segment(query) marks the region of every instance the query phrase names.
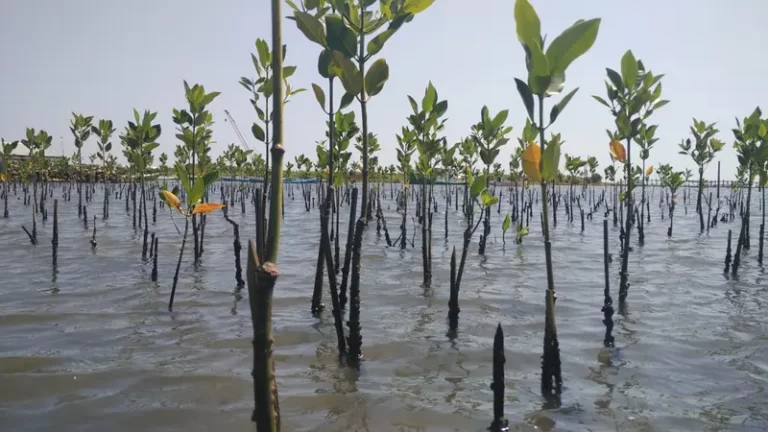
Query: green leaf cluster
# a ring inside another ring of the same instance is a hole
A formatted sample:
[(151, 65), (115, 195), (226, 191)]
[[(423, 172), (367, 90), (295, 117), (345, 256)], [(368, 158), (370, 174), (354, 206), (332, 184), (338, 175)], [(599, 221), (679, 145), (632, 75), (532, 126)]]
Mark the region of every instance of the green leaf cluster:
[(413, 144), (418, 152), (418, 158), (416, 162), (416, 171), (430, 182), (434, 181), (435, 175), (435, 169), (439, 160), (439, 156), (446, 146), (446, 141), (445, 137), (440, 136), (447, 120), (444, 116), (448, 108), (448, 101), (439, 99), (437, 90), (430, 81), (419, 104), (410, 94), (408, 98), (413, 112), (407, 118), (409, 125), (407, 134), (411, 136)]
[[(559, 94), (565, 86), (565, 73), (570, 64), (590, 49), (596, 40), (601, 20), (599, 18), (587, 20), (578, 20), (554, 39), (549, 45), (545, 47), (545, 39), (541, 33), (541, 25), (540, 20), (535, 10), (528, 0), (517, 0), (514, 9), (517, 36), (524, 49), (528, 74), (527, 82), (516, 80), (517, 88), (531, 119), (534, 120), (533, 105), (533, 94), (541, 98)], [(550, 114), (550, 125), (556, 119), (576, 92), (575, 89), (560, 101), (552, 110)]]

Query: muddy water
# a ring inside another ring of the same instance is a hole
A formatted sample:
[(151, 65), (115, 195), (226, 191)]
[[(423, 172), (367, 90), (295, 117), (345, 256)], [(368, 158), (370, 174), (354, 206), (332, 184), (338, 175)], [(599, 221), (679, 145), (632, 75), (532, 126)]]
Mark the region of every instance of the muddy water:
[[(364, 362), (359, 373), (340, 367), (335, 352), (335, 339), (330, 309), (318, 320), (309, 313), (318, 239), (318, 212), (304, 212), (297, 185), (296, 201), (287, 200), (274, 309), (277, 371), (284, 431), (480, 431), (492, 418), (491, 349), (496, 323), (505, 329), (507, 388), (506, 412), (513, 430), (747, 431), (768, 429), (768, 324), (764, 273), (756, 262), (759, 219), (753, 217), (753, 247), (744, 258), (738, 279), (722, 276), (727, 229), (738, 231), (739, 223), (725, 224), (700, 237), (693, 204), (678, 207), (673, 240), (666, 239), (667, 220), (660, 221), (656, 197), (644, 247), (635, 247), (630, 259), (631, 284), (627, 316), (615, 315), (616, 351), (602, 350), (602, 216), (587, 222), (583, 235), (578, 223), (567, 225), (561, 205), (558, 226), (553, 231), (553, 255), (558, 293), (557, 313), (565, 388), (561, 407), (547, 409), (539, 393), (545, 276), (537, 209), (524, 245), (502, 244), (500, 226), (504, 213), (493, 213), (493, 230), (484, 259), (477, 255), (477, 242), (472, 244), (462, 287), (459, 335), (452, 341), (446, 335), (450, 250), (460, 242), (461, 214), (449, 211), (450, 239), (443, 239), (443, 203), (434, 223), (434, 286), (426, 291), (421, 285), (420, 240), (417, 233), (415, 249), (388, 249), (372, 224), (364, 236), (362, 316)], [(180, 239), (165, 211), (150, 228), (160, 234), (159, 283), (150, 282), (151, 266), (141, 261), (141, 232), (135, 232), (121, 202), (113, 202), (109, 221), (99, 221), (98, 247), (93, 251), (88, 243), (91, 233), (78, 218), (75, 194), (70, 202), (61, 202), (59, 268), (51, 269), (51, 221), (38, 224), (40, 244), (30, 245), (20, 225), (30, 225), (30, 211), (12, 194), (9, 220), (0, 220), (0, 431), (153, 431), (254, 430), (249, 416), (253, 405), (250, 338), (252, 334), (248, 303), (235, 289), (231, 226), (219, 215), (208, 218), (203, 263), (195, 270), (186, 251), (173, 314), (166, 310)], [(240, 215), (239, 205), (231, 214), (242, 226), (244, 240), (254, 234), (253, 214)], [(383, 201), (391, 231), (400, 226), (393, 201)], [(611, 279), (616, 297), (619, 259), (613, 259)], [(618, 258), (618, 229), (611, 227), (612, 253)], [(89, 214), (100, 213), (99, 200), (89, 205)]]

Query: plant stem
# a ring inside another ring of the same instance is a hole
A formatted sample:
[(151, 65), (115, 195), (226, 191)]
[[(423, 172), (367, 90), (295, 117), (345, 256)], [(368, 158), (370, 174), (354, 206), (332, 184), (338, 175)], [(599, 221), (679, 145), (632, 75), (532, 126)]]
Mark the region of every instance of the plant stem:
[[(542, 227), (544, 237), (547, 280), (546, 302), (544, 348), (542, 366), (542, 391), (547, 397), (551, 397), (554, 389), (555, 395), (560, 395), (562, 382), (560, 368), (560, 359), (554, 310), (556, 295), (554, 283), (551, 250), (550, 234), (549, 228), (547, 182), (542, 179), (541, 183)], [(544, 97), (539, 95), (539, 121), (537, 126), (543, 153), (545, 143), (544, 128), (543, 105)]]
[[(371, 218), (369, 206), (368, 173), (368, 124), (367, 101), (365, 82), (364, 78), (361, 82), (360, 102), (361, 110), (362, 134), (362, 189), (361, 214), (367, 226), (367, 221)], [(365, 30), (362, 28), (360, 33), (359, 48), (359, 60), (358, 64), (361, 76), (365, 78)], [(360, 0), (360, 22), (365, 23), (366, 0)], [(361, 27), (365, 27), (365, 25), (361, 23)]]
[(189, 225), (189, 219), (187, 216), (185, 219), (185, 229), (183, 235), (181, 247), (173, 281), (172, 290), (169, 302), (168, 308), (169, 312), (172, 311), (173, 304), (181, 265), (182, 261), (185, 244), (186, 243)]
[(625, 235), (622, 252), (622, 258), (620, 275), (619, 302), (623, 303), (627, 297), (628, 291), (630, 285), (628, 281), (628, 261), (630, 248), (630, 239), (633, 215), (634, 210), (632, 200), (633, 202), (633, 180), (631, 172), (631, 138), (627, 138), (626, 159), (625, 167), (627, 182), (627, 187), (625, 195), (626, 206), (625, 227)]

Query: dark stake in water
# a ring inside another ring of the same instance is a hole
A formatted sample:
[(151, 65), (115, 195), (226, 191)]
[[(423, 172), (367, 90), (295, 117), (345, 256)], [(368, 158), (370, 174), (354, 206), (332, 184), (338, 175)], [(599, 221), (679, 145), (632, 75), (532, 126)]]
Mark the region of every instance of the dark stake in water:
[[(310, 308), (320, 236), (318, 208), (307, 213), (303, 200), (286, 201), (280, 249), (280, 269), (271, 312), (282, 431), (484, 431), (495, 418), (494, 391), (494, 338), (499, 322), (503, 328), (504, 417), (512, 430), (755, 431), (768, 429), (768, 394), (764, 391), (768, 368), (766, 285), (757, 261), (757, 248), (741, 251), (737, 278), (722, 269), (728, 233), (732, 229), (735, 254), (742, 218), (728, 219), (700, 235), (699, 214), (676, 212), (674, 236), (667, 238), (667, 223), (646, 223), (644, 247), (631, 235), (630, 293), (625, 314), (612, 314), (614, 347), (606, 348), (605, 313), (605, 264), (609, 267), (610, 296), (617, 298), (620, 275), (619, 224), (607, 226), (609, 257), (605, 257), (603, 219), (585, 220), (585, 226), (564, 224), (550, 230), (557, 295), (557, 325), (563, 384), (560, 405), (545, 405), (540, 389), (546, 276), (539, 218), (540, 205), (532, 195), (529, 214), (531, 230), (523, 244), (502, 243), (501, 217), (493, 219), (484, 257), (475, 253), (480, 230), (473, 236), (463, 272), (459, 299), (461, 310), (455, 333), (446, 336), (452, 252), (456, 246), (458, 268), (467, 224), (460, 205), (448, 206), (449, 237), (433, 236), (431, 289), (424, 290), (418, 225), (415, 244), (388, 246), (371, 223), (361, 234), (362, 249), (356, 255), (351, 245), (349, 300), (343, 313), (348, 352), (365, 354), (356, 368), (340, 361), (332, 308), (313, 318)], [(38, 246), (31, 244), (21, 225), (31, 226), (32, 204), (25, 208), (22, 188), (10, 188), (9, 217), (0, 222), (0, 431), (253, 431), (253, 329), (246, 291), (238, 293), (233, 247), (233, 226), (217, 213), (206, 216), (205, 253), (195, 267), (191, 239), (180, 265), (173, 312), (166, 310), (182, 242), (165, 206), (159, 206), (152, 259), (142, 262), (143, 228), (132, 228), (132, 209), (112, 205), (109, 218), (98, 220), (98, 248), (90, 248), (91, 230), (83, 230), (76, 200), (53, 200), (53, 217), (37, 226)], [(243, 245), (255, 237), (255, 216), (231, 210), (229, 217), (238, 224)], [(402, 218), (390, 193), (380, 207), (390, 226), (397, 226)], [(356, 230), (345, 229), (351, 205), (340, 207), (342, 246)], [(97, 185), (88, 207), (101, 209), (103, 196)], [(348, 326), (356, 301), (360, 303), (359, 324)], [(761, 211), (753, 202), (752, 222), (759, 226)], [(602, 206), (613, 207), (612, 185)], [(62, 196), (62, 185), (51, 183), (55, 197)], [(173, 213), (183, 234), (185, 218)], [(248, 249), (240, 251), (245, 273)], [(505, 198), (500, 215), (512, 211)], [(52, 274), (52, 251), (56, 249), (56, 270)], [(152, 282), (153, 263), (157, 262), (157, 282)], [(351, 285), (359, 277), (359, 294)]]

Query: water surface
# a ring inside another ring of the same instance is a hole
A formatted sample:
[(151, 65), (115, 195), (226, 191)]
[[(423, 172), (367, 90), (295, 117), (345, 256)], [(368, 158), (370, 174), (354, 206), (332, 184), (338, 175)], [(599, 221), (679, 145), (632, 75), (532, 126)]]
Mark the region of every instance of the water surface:
[[(471, 245), (460, 296), (461, 314), (457, 338), (446, 337), (450, 249), (461, 244), (462, 213), (449, 209), (449, 240), (445, 240), (442, 196), (434, 221), (433, 286), (422, 288), (420, 228), (413, 249), (388, 248), (372, 222), (364, 237), (362, 273), (362, 325), (364, 361), (359, 372), (339, 366), (328, 292), (323, 295), (328, 308), (318, 320), (309, 313), (319, 235), (317, 210), (306, 213), (296, 185), (295, 199), (286, 201), (274, 311), (275, 354), (284, 431), (481, 431), (492, 420), (491, 357), (495, 325), (503, 324), (506, 349), (506, 412), (513, 430), (628, 431), (747, 431), (768, 430), (768, 329), (765, 274), (756, 261), (760, 214), (755, 202), (752, 230), (753, 247), (744, 257), (738, 278), (722, 275), (728, 228), (738, 233), (739, 221), (700, 234), (693, 204), (678, 205), (673, 239), (666, 238), (667, 220), (659, 220), (657, 190), (644, 246), (638, 247), (633, 231), (628, 315), (615, 315), (616, 351), (603, 350), (602, 212), (581, 233), (578, 219), (568, 225), (561, 205), (552, 238), (558, 296), (557, 315), (565, 388), (560, 408), (547, 409), (539, 391), (546, 278), (538, 208), (523, 244), (502, 243), (500, 224), (509, 205), (492, 214), (493, 229), (484, 258), (477, 255), (477, 241)], [(78, 220), (75, 193), (71, 202), (60, 202), (60, 244), (57, 270), (51, 267), (52, 218), (38, 225), (39, 245), (31, 246), (20, 225), (31, 226), (31, 209), (22, 205), (20, 189), (10, 202), (11, 219), (0, 219), (0, 431), (131, 431), (254, 430), (250, 418), (253, 403), (250, 341), (252, 331), (246, 291), (236, 292), (231, 227), (220, 214), (208, 218), (202, 265), (194, 268), (188, 242), (173, 313), (166, 310), (181, 238), (164, 210), (149, 230), (159, 233), (159, 283), (150, 282), (151, 264), (141, 261), (142, 233), (134, 230), (122, 202), (112, 202), (110, 220), (98, 222), (98, 248), (90, 248), (91, 229)], [(240, 224), (244, 242), (255, 234), (252, 208), (242, 216), (237, 205), (230, 214)], [(401, 223), (389, 195), (382, 203), (393, 240)], [(612, 291), (617, 298), (619, 258), (611, 265)], [(611, 253), (618, 258), (618, 229), (610, 225)], [(101, 217), (101, 190), (87, 207)], [(342, 207), (342, 256), (346, 234), (347, 207)]]

